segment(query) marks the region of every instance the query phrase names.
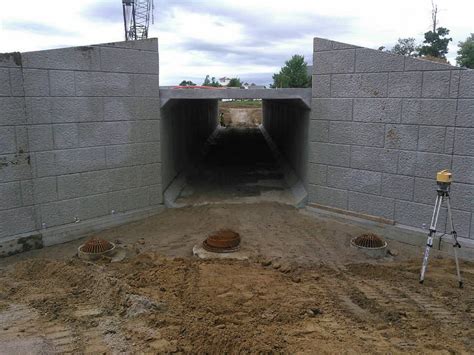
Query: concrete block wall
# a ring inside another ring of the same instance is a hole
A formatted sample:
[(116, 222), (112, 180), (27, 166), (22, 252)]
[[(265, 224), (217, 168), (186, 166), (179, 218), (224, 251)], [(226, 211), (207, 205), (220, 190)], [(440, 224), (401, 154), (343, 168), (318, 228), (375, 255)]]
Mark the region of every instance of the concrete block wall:
[(181, 99), (168, 101), (162, 110), (162, 133), (163, 185), (165, 191), (176, 177), (181, 173), (192, 167), (202, 155), (202, 151), (208, 139), (218, 126), (218, 100)]
[[(33, 173), (33, 160), (29, 152), (28, 131), (25, 98), (25, 89), (21, 64), (22, 60), (20, 53), (0, 54), (0, 239), (33, 231), (37, 228), (37, 210), (34, 206), (32, 185)], [(0, 256), (3, 251), (0, 247)]]
[(279, 151), (291, 166), (297, 176), (303, 183), (307, 189), (308, 145), (308, 131), (310, 111), (305, 105), (298, 100), (263, 100), (262, 104), (263, 118), (263, 126), (277, 146)]
[(0, 145), (0, 189), (1, 193), (0, 214), (0, 239), (14, 236), (20, 233), (35, 232), (43, 233), (50, 228), (72, 224), (117, 213), (151, 208), (162, 203), (158, 50), (157, 39), (150, 39), (145, 41), (114, 43), (42, 51), (0, 56), (0, 135), (2, 139)]
[[(428, 61), (400, 56), (319, 38), (314, 38), (313, 84), (312, 107), (310, 126), (309, 182), (310, 202), (331, 207), (384, 218), (402, 225), (421, 227), (423, 223), (429, 226), (436, 193), (435, 175), (438, 170), (449, 169), (453, 170), (452, 201), (454, 222), (459, 235), (474, 239), (474, 71)], [(446, 214), (443, 210), (439, 229), (445, 229)]]

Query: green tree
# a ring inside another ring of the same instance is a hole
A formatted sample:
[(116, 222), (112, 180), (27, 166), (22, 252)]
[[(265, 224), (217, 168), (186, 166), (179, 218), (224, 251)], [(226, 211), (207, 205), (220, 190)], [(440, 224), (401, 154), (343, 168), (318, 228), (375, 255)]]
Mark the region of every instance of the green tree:
[(221, 85), (216, 79), (215, 77), (212, 77), (211, 80), (209, 75), (206, 75), (205, 79), (202, 85), (203, 86), (220, 87)]
[(474, 33), (471, 33), (469, 37), (464, 41), (460, 41), (458, 45), (459, 49), (457, 53), (458, 55), (456, 58), (457, 64), (463, 67), (474, 69)]
[(432, 25), (432, 30), (425, 33), (424, 38), (423, 45), (419, 47), (419, 55), (424, 57), (424, 59), (432, 60), (432, 61), (448, 63), (446, 59), (446, 55), (448, 52), (448, 47), (449, 43), (453, 39), (448, 37), (450, 31), (446, 28), (442, 27), (438, 27), (438, 7), (434, 0), (432, 0), (432, 9), (431, 13)]
[(419, 53), (421, 56), (429, 56), (437, 58), (445, 58), (448, 51), (448, 43), (453, 39), (447, 37), (450, 31), (446, 28), (442, 27), (438, 27), (435, 31), (429, 31), (424, 34), (425, 40), (423, 41), (424, 45), (420, 46)]
[(418, 56), (418, 47), (416, 43), (415, 38), (410, 37), (408, 38), (399, 38), (397, 42), (392, 49), (388, 50), (388, 52), (401, 55), (407, 56), (414, 57)]
[(241, 78), (231, 78), (227, 86), (230, 87), (238, 87), (238, 88), (242, 87), (243, 84), (242, 83), (240, 79)]
[(304, 56), (300, 55), (293, 55), (291, 59), (285, 62), (285, 66), (281, 68), (280, 72), (273, 75), (273, 83), (270, 87), (277, 88), (299, 88), (310, 87), (311, 83), (311, 78), (308, 74), (307, 69), (307, 64), (304, 59)]
[(193, 82), (189, 80), (188, 81), (184, 80), (178, 85), (181, 86), (195, 86), (197, 85)]

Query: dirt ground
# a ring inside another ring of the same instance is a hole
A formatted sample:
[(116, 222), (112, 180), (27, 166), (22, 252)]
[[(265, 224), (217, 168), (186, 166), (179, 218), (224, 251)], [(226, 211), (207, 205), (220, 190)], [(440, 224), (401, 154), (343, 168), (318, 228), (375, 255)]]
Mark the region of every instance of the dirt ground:
[[(78, 260), (75, 253), (82, 240), (26, 253), (0, 260), (0, 353), (46, 353), (55, 352), (94, 353), (236, 353), (240, 352), (327, 353), (472, 353), (474, 348), (474, 262), (461, 262), (466, 288), (457, 289), (454, 263), (451, 258), (433, 250), (425, 285), (417, 283), (422, 249), (390, 241), (389, 247), (394, 256), (372, 260), (349, 246), (351, 237), (373, 230), (368, 227), (319, 216), (276, 203), (211, 205), (168, 210), (159, 215), (102, 232), (96, 236), (116, 242), (128, 255), (123, 261), (111, 263), (106, 259), (93, 263)], [(242, 252), (248, 253), (248, 261), (201, 260), (192, 256), (192, 247), (219, 228), (232, 228), (242, 235)], [(378, 234), (384, 236), (383, 227)]]
[(223, 120), (224, 126), (229, 127), (256, 127), (262, 123), (262, 105), (261, 101), (231, 101), (221, 102), (219, 106), (219, 114), (223, 113)]

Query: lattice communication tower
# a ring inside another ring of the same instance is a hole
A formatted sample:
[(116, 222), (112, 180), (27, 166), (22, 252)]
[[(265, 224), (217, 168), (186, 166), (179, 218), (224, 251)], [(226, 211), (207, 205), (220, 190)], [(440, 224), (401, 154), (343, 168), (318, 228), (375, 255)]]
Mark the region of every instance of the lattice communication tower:
[(125, 37), (125, 41), (147, 39), (150, 20), (154, 23), (153, 12), (154, 8), (154, 4), (153, 0), (122, 0)]

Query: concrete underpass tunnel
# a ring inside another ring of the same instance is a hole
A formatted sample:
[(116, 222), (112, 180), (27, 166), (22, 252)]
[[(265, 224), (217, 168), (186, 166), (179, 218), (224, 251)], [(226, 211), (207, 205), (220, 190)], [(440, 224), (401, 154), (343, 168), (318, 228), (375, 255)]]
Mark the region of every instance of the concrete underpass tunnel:
[(226, 203), (268, 201), (275, 201), (300, 206), (306, 204), (308, 143), (309, 107), (302, 100), (296, 99), (262, 100), (262, 124), (258, 126), (221, 126), (219, 122), (219, 99), (171, 99), (163, 106), (161, 111), (163, 180), (165, 203), (171, 207), (221, 202)]

